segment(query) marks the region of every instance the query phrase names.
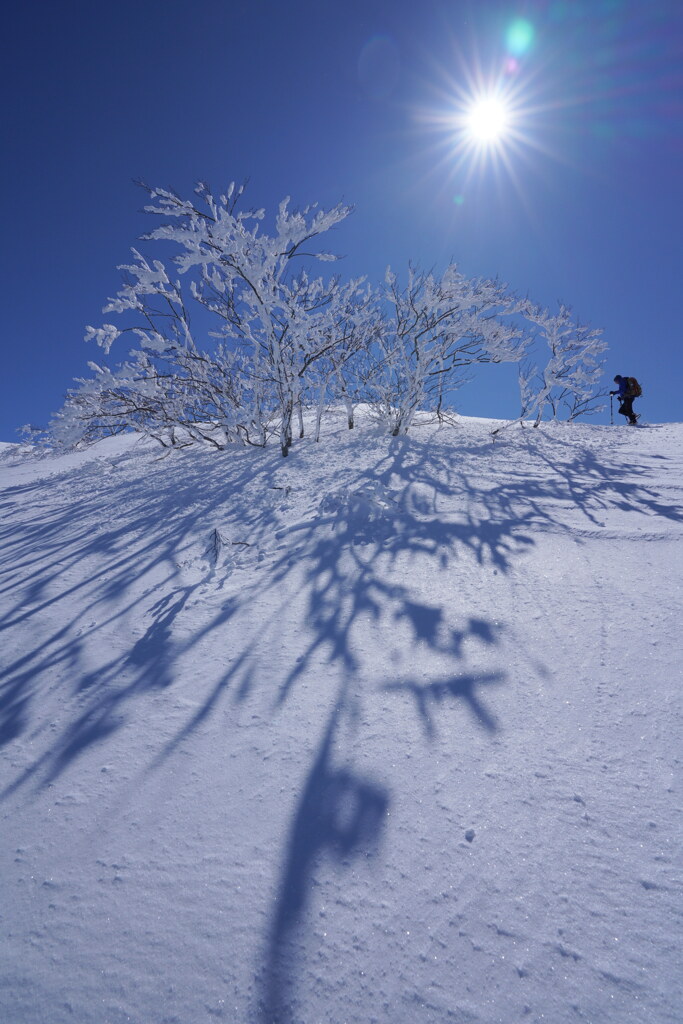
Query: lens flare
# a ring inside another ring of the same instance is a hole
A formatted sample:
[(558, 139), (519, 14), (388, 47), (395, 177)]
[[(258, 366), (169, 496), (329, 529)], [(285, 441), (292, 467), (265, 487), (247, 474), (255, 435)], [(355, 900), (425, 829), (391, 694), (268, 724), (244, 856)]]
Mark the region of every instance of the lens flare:
[(516, 19), (510, 26), (506, 35), (506, 41), (508, 52), (515, 57), (520, 57), (527, 53), (533, 44), (535, 33), (533, 25), (525, 19)]

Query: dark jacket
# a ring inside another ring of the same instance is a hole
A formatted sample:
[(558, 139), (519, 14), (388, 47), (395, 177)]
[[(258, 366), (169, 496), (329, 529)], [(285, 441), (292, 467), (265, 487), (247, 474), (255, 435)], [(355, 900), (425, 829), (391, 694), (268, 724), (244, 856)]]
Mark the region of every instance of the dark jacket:
[(618, 386), (617, 394), (620, 399), (627, 398), (630, 394), (630, 385), (627, 377), (616, 375), (615, 378), (615, 382)]

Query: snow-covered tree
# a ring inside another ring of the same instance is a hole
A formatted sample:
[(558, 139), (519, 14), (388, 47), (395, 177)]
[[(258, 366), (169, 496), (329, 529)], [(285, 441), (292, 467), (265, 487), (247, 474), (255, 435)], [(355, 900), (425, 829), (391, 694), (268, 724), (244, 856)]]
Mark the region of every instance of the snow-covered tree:
[[(303, 436), (303, 405), (316, 409), (316, 439), (325, 407), (343, 401), (352, 428), (356, 403), (369, 402), (394, 435), (407, 433), (418, 409), (442, 415), (477, 363), (523, 360), (530, 340), (521, 320), (531, 323), (551, 353), (543, 369), (525, 368), (520, 375), (523, 412), (539, 421), (548, 406), (555, 416), (564, 407), (570, 419), (595, 409), (603, 345), (597, 332), (573, 323), (565, 306), (554, 316), (510, 295), (498, 281), (466, 278), (453, 263), (439, 276), (409, 267), (405, 288), (388, 268), (382, 291), (375, 291), (362, 278), (343, 282), (337, 275), (317, 276), (311, 271), (317, 262), (337, 259), (319, 248), (319, 237), (346, 219), (351, 209), (341, 203), (326, 212), (314, 206), (291, 211), (289, 198), (281, 202), (270, 232), (264, 230), (265, 211), (240, 208), (244, 189), (232, 185), (218, 198), (202, 183), (190, 201), (167, 189), (145, 188), (151, 200), (145, 210), (161, 222), (143, 238), (152, 251), (150, 257), (134, 247), (120, 291), (104, 305), (107, 322), (87, 329), (86, 340), (94, 340), (107, 355), (127, 339), (128, 348), (115, 368), (91, 362), (92, 378), (78, 380), (51, 426), (52, 436), (60, 442), (87, 441), (128, 428), (144, 432), (169, 448), (199, 440), (221, 448), (233, 443), (264, 445), (277, 434), (283, 456), (289, 453), (297, 415), (299, 436)], [(168, 244), (174, 248), (167, 264), (156, 258), (158, 250)]]
[[(304, 397), (315, 389), (319, 402), (329, 394), (329, 384), (367, 336), (374, 315), (371, 289), (360, 279), (342, 283), (338, 277), (311, 276), (305, 261), (335, 261), (336, 256), (315, 250), (314, 241), (349, 215), (350, 208), (341, 204), (326, 212), (315, 207), (290, 212), (288, 198), (280, 204), (272, 235), (261, 229), (265, 211), (237, 209), (244, 189), (233, 186), (216, 199), (206, 185), (198, 186), (196, 201), (187, 201), (169, 190), (147, 189), (151, 200), (146, 211), (165, 220), (144, 238), (151, 243), (173, 243), (178, 249), (171, 272), (164, 263), (133, 249), (133, 262), (123, 267), (125, 283), (103, 312), (120, 316), (123, 323), (89, 327), (86, 336), (108, 353), (117, 340), (127, 334), (139, 347), (130, 352), (129, 361), (115, 372), (97, 368), (91, 382), (80, 381), (60, 416), (62, 428), (83, 418), (94, 425), (99, 397), (102, 424), (130, 414), (130, 425), (146, 430), (165, 444), (181, 427), (186, 436), (265, 444), (276, 420), (282, 454), (286, 455), (292, 442), (292, 420)], [(204, 332), (200, 346), (190, 319), (189, 308)]]
[(524, 305), (508, 294), (498, 282), (487, 280), (469, 280), (451, 263), (440, 278), (409, 266), (407, 285), (402, 289), (395, 274), (388, 268), (385, 280), (385, 312), (374, 349), (375, 361), (368, 373), (366, 385), (373, 405), (390, 427), (393, 435), (406, 434), (418, 409), (441, 412), (455, 390), (465, 382), (473, 364), (486, 362), (519, 361), (524, 351), (526, 337), (512, 318)]
[(91, 378), (78, 378), (68, 392), (62, 408), (54, 415), (50, 424), (50, 438), (57, 446), (67, 448), (90, 444), (106, 436), (113, 436), (130, 428), (143, 429), (149, 415), (142, 397), (135, 398), (131, 384), (133, 368), (126, 364), (113, 370), (90, 361), (89, 366), (93, 373)]
[(292, 416), (302, 397), (309, 368), (330, 353), (345, 334), (339, 328), (348, 326), (353, 303), (364, 298), (366, 287), (361, 279), (342, 284), (338, 278), (310, 277), (306, 268), (294, 270), (297, 256), (327, 261), (337, 259), (329, 253), (310, 250), (311, 242), (347, 217), (351, 209), (341, 204), (326, 212), (313, 207), (291, 213), (288, 198), (280, 204), (272, 236), (262, 230), (263, 210), (237, 211), (242, 190), (233, 187), (216, 199), (205, 185), (197, 188), (199, 203), (189, 202), (166, 190), (150, 189), (151, 202), (146, 211), (166, 218), (166, 222), (147, 236), (151, 240), (172, 242), (181, 248), (174, 263), (181, 274), (192, 274), (191, 296), (219, 322), (214, 334), (243, 356), (243, 368), (249, 379), (251, 419), (265, 428), (274, 410), (278, 414), (281, 451), (286, 455), (292, 442)]
[(344, 404), (347, 416), (347, 424), (350, 430), (354, 428), (354, 412), (356, 404), (365, 398), (359, 380), (361, 366), (365, 360), (374, 340), (378, 335), (378, 295), (368, 286), (361, 294), (354, 294), (351, 301), (341, 309), (331, 328), (336, 341), (327, 351), (324, 358), (312, 365), (309, 372), (309, 385), (311, 394), (315, 396), (316, 420), (316, 440), (319, 439), (321, 417), (326, 404)]
[(570, 309), (562, 304), (556, 314), (530, 304), (524, 311), (525, 318), (536, 330), (536, 338), (547, 351), (547, 362), (541, 366), (525, 366), (520, 372), (521, 419), (534, 417), (534, 427), (539, 425), (546, 409), (550, 409), (553, 419), (558, 418), (563, 408), (569, 421), (599, 411), (601, 394), (600, 383), (604, 370), (603, 356), (608, 346), (602, 339), (602, 331), (582, 324), (574, 320)]

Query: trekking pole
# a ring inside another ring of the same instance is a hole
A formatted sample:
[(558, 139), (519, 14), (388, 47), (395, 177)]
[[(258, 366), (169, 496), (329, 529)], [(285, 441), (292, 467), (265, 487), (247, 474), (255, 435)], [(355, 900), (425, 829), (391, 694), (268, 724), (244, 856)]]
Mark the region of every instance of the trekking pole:
[(613, 425), (613, 397), (614, 396), (610, 395), (610, 424)]

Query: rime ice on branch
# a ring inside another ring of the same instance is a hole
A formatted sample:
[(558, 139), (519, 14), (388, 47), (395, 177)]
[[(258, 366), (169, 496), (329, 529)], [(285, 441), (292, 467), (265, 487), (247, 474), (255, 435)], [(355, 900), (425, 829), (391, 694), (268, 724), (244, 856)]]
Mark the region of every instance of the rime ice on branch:
[(387, 311), (382, 320), (376, 347), (377, 361), (369, 382), (375, 405), (396, 435), (407, 433), (417, 410), (433, 410), (440, 415), (454, 393), (468, 378), (469, 369), (475, 364), (508, 361), (518, 362), (525, 351), (526, 337), (513, 318), (525, 305), (509, 294), (498, 281), (467, 279), (454, 264), (449, 264), (440, 279), (409, 266), (407, 285), (402, 289), (395, 274), (388, 267), (385, 279), (385, 299)]
[(564, 406), (569, 421), (600, 410), (600, 383), (604, 370), (603, 356), (608, 346), (602, 339), (602, 332), (573, 320), (571, 309), (561, 304), (558, 313), (552, 314), (546, 309), (527, 304), (523, 315), (535, 329), (538, 340), (544, 343), (547, 353), (547, 361), (542, 367), (526, 365), (520, 369), (521, 418), (534, 417), (534, 427), (539, 425), (547, 407), (551, 409), (553, 419), (558, 417), (560, 409)]
[[(144, 238), (149, 242), (170, 242), (178, 248), (171, 271), (160, 260), (149, 261), (135, 248), (132, 263), (123, 266), (125, 285), (103, 310), (123, 317), (124, 324), (87, 328), (86, 340), (95, 340), (107, 354), (119, 337), (130, 334), (139, 347), (131, 351), (128, 361), (113, 372), (94, 365), (95, 377), (72, 390), (53, 427), (64, 440), (78, 431), (89, 437), (130, 426), (154, 436), (165, 446), (199, 438), (220, 447), (235, 441), (260, 445), (276, 430), (284, 456), (292, 444), (292, 421), (295, 410), (316, 395), (321, 408), (349, 358), (366, 342), (375, 321), (372, 290), (361, 279), (343, 283), (336, 277), (312, 276), (307, 268), (314, 261), (332, 262), (337, 257), (314, 248), (317, 238), (347, 217), (351, 208), (340, 204), (327, 212), (314, 207), (291, 212), (288, 198), (280, 204), (272, 236), (262, 230), (263, 210), (238, 210), (243, 190), (233, 185), (216, 199), (205, 184), (197, 187), (197, 201), (188, 202), (169, 190), (147, 189), (151, 201), (145, 211), (166, 221)], [(194, 305), (203, 336), (201, 346), (188, 310)]]
[(394, 436), (407, 433), (418, 410), (430, 410), (441, 416), (476, 364), (524, 360), (531, 342), (528, 323), (546, 340), (551, 354), (545, 370), (525, 369), (520, 375), (524, 416), (535, 415), (538, 424), (545, 408), (567, 407), (570, 419), (592, 410), (601, 369), (599, 333), (573, 324), (565, 307), (555, 317), (510, 294), (498, 281), (466, 278), (453, 263), (439, 276), (409, 266), (405, 287), (388, 268), (383, 289), (374, 289), (362, 278), (343, 283), (338, 276), (317, 276), (311, 271), (317, 262), (333, 262), (337, 257), (318, 248), (319, 238), (347, 218), (351, 209), (342, 203), (327, 211), (314, 206), (291, 211), (289, 198), (281, 202), (269, 235), (263, 210), (242, 210), (243, 188), (233, 185), (217, 198), (201, 183), (193, 200), (185, 200), (172, 191), (144, 186), (150, 198), (145, 211), (162, 222), (142, 240), (170, 251), (168, 264), (132, 248), (132, 261), (122, 267), (124, 284), (103, 310), (121, 321), (87, 328), (85, 340), (94, 340), (106, 355), (126, 337), (132, 343), (124, 361), (112, 369), (91, 362), (92, 378), (78, 380), (51, 426), (53, 438), (62, 443), (86, 442), (130, 428), (144, 433), (170, 448), (199, 441), (221, 448), (233, 443), (264, 445), (277, 434), (283, 456), (291, 449), (295, 415), (303, 436), (303, 405), (316, 408), (316, 439), (325, 406), (343, 401), (352, 428), (356, 403), (369, 403)]

